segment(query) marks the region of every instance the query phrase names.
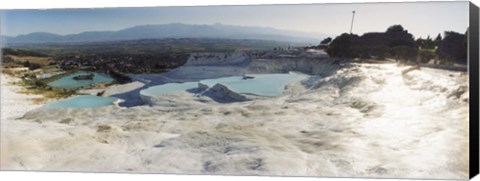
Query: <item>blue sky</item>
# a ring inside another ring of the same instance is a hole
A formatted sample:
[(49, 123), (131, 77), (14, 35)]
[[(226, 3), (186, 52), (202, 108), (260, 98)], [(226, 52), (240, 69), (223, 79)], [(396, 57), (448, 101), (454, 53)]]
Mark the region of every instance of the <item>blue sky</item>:
[(35, 32), (49, 32), (63, 35), (88, 31), (118, 30), (138, 25), (175, 23), (198, 24), (209, 24), (218, 23), (236, 25), (272, 27), (280, 29), (337, 35), (349, 31), (352, 13), (352, 9), (356, 11), (353, 33), (360, 34), (367, 32), (385, 31), (388, 26), (399, 23), (417, 37), (435, 36), (444, 31), (450, 31), (465, 32), (468, 25), (468, 2), (431, 2), (409, 3), (379, 3), (292, 5), (233, 6), (168, 7), (134, 8), (113, 8), (79, 9), (24, 10), (5, 10), (1, 12), (1, 30), (3, 35), (13, 36)]

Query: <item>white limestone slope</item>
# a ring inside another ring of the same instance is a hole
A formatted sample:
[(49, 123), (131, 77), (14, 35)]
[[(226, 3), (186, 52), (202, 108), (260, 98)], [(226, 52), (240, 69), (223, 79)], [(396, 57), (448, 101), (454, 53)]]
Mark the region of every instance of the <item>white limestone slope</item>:
[(9, 161), (5, 169), (22, 170), (87, 171), (162, 173), (257, 175), (372, 177), (466, 179), (468, 174), (468, 75), (457, 72), (431, 69), (415, 70), (404, 75), (400, 72), (409, 67), (401, 67), (391, 64), (352, 64), (344, 67), (327, 77), (317, 77), (302, 85), (294, 84), (287, 86), (286, 94), (275, 98), (223, 104), (186, 92), (169, 96), (169, 105), (139, 106), (126, 109), (113, 106), (94, 109), (37, 110), (28, 112), (23, 119), (8, 122), (5, 134), (9, 141)]
[[(22, 147), (24, 147), (28, 153), (32, 153), (30, 145), (35, 140), (29, 140), (28, 137), (23, 137), (22, 134), (18, 134), (13, 128), (18, 127), (23, 127), (27, 129), (39, 129), (38, 131), (44, 132), (31, 121), (23, 121), (21, 119), (25, 113), (40, 107), (42, 105), (33, 104), (33, 99), (42, 98), (42, 96), (21, 94), (23, 87), (14, 85), (12, 84), (21, 80), (5, 74), (1, 74), (1, 87), (0, 96), (1, 94), (0, 103), (1, 101), (0, 110), (0, 129), (1, 137), (0, 165), (2, 169), (7, 165), (11, 165), (11, 161), (15, 159), (8, 154), (13, 151), (21, 154), (25, 153)], [(7, 142), (6, 136), (12, 135), (16, 138), (14, 142)], [(28, 159), (35, 156), (28, 154), (23, 158)], [(14, 148), (18, 148), (21, 150), (11, 150), (12, 145)], [(41, 156), (41, 153), (37, 154)]]
[(142, 88), (145, 84), (141, 82), (137, 81), (133, 81), (135, 82), (125, 83), (127, 84), (121, 84), (109, 86), (105, 88), (87, 89), (83, 90), (79, 90), (78, 93), (83, 94), (96, 95), (100, 93), (103, 93), (102, 96), (110, 96), (120, 94), (131, 91), (137, 89)]

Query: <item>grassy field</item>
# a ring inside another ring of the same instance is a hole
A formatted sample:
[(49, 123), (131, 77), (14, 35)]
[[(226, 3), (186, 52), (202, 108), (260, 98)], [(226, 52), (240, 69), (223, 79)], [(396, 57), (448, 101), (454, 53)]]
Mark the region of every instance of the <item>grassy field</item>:
[(17, 63), (11, 62), (2, 62), (2, 66), (5, 68), (14, 68), (25, 67), (22, 65)]
[(27, 61), (31, 63), (34, 63), (39, 64), (43, 66), (46, 66), (50, 64), (51, 57), (46, 57), (28, 56), (20, 56), (10, 55), (6, 55), (6, 57), (10, 57), (15, 62), (19, 62), (23, 63)]

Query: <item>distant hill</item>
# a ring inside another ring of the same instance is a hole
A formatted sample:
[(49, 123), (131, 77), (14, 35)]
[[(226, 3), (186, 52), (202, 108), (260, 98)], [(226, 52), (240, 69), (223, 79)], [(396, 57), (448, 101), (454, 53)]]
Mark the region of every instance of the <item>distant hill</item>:
[(95, 31), (83, 32), (78, 34), (60, 35), (44, 32), (38, 32), (12, 37), (3, 36), (1, 37), (4, 44), (27, 43), (50, 43), (73, 42), (88, 42), (109, 41), (124, 40), (147, 39), (172, 38), (214, 38), (237, 39), (248, 39), (269, 40), (293, 42), (301, 42), (306, 44), (311, 43), (317, 43), (327, 35), (325, 35), (283, 30), (265, 27), (261, 27), (239, 26), (218, 24), (206, 25), (195, 25), (176, 23), (171, 24), (147, 25), (137, 26), (116, 31)]

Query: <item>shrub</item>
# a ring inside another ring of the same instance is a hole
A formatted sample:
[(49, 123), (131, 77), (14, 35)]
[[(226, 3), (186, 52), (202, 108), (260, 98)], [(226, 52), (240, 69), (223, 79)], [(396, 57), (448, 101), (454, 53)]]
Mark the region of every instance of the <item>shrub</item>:
[(47, 85), (43, 82), (38, 80), (35, 80), (34, 83), (35, 86), (40, 87), (44, 87)]
[(2, 56), (2, 62), (6, 62), (5, 63), (9, 62), (13, 62), (14, 60), (9, 56)]
[(393, 54), (397, 60), (403, 60), (407, 62), (415, 62), (418, 51), (416, 48), (405, 46), (397, 46), (393, 47)]
[(423, 49), (419, 51), (420, 63), (428, 63), (430, 60), (435, 58), (435, 51), (427, 49)]
[(34, 63), (30, 63), (28, 67), (30, 71), (31, 70), (35, 70), (38, 69), (42, 67), (40, 64)]

